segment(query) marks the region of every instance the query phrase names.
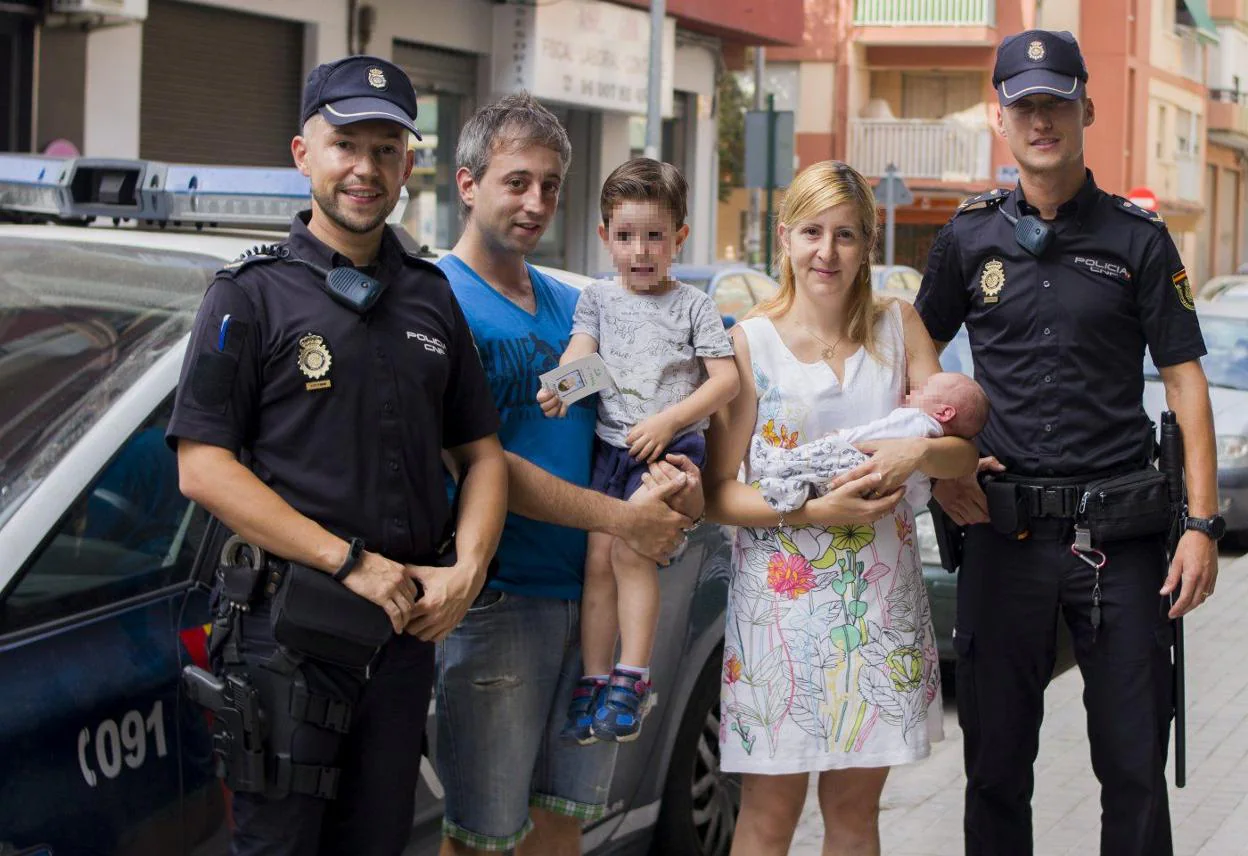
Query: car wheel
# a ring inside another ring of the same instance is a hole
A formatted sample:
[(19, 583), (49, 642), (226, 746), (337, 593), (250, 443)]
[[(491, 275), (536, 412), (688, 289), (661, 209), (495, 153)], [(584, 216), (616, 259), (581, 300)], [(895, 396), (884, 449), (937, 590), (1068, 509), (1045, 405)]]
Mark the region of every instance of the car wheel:
[(722, 773), (719, 766), (720, 701), (720, 679), (722, 652), (717, 650), (700, 675), (679, 727), (663, 793), (661, 810), (651, 851), (654, 856), (727, 856), (730, 850), (741, 798), (740, 775)]

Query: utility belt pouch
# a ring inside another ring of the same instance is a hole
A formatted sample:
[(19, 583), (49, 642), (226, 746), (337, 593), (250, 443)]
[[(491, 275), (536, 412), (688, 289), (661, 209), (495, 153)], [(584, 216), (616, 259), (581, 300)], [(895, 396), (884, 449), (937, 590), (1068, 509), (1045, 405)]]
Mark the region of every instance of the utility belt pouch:
[(1078, 518), (1079, 522), (1090, 530), (1093, 542), (1100, 543), (1149, 536), (1167, 532), (1173, 520), (1166, 474), (1150, 467), (1139, 471), (1090, 483), (1086, 487), (1080, 500)]
[(363, 669), (370, 665), (378, 649), (393, 636), (393, 627), (383, 608), (352, 592), (329, 575), (292, 562), (288, 567), (274, 598), (272, 610), (272, 630), (276, 642), (298, 653), (348, 668)]
[(1007, 537), (1020, 538), (1028, 532), (1030, 527), (1030, 514), (1025, 493), (1018, 484), (989, 477), (984, 479), (983, 488), (986, 497), (991, 526), (999, 533)]

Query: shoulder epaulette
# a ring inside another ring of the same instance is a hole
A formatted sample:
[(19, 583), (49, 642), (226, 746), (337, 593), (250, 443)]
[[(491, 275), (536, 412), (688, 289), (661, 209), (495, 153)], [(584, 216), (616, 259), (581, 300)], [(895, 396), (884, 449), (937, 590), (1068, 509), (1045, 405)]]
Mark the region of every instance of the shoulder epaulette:
[(262, 244), (245, 251), (241, 256), (225, 265), (221, 272), (231, 275), (236, 275), (247, 267), (257, 263), (283, 260), (289, 252), (283, 244)]
[(998, 188), (994, 189), (970, 198), (961, 203), (956, 210), (954, 216), (973, 211), (998, 207), (1008, 195), (1008, 191)]
[(1166, 229), (1166, 224), (1160, 212), (1146, 210), (1134, 204), (1130, 200), (1120, 196), (1109, 194), (1116, 209), (1149, 222), (1161, 229)]

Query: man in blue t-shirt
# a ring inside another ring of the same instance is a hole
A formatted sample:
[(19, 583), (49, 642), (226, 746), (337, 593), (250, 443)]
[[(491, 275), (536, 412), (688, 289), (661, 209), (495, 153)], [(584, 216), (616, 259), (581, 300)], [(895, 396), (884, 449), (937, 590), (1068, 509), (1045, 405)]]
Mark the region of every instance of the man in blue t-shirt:
[[(625, 502), (588, 490), (597, 399), (589, 398), (572, 407), (566, 419), (545, 419), (536, 400), (540, 374), (556, 367), (568, 341), (579, 291), (536, 270), (525, 262), (553, 217), (571, 155), (568, 137), (556, 117), (525, 93), (507, 97), (478, 111), (461, 130), (456, 171), (465, 231), (451, 254), (440, 261), (469, 323), (503, 424), (498, 434), (508, 458), (509, 512), (497, 555), (498, 571), (438, 652), (437, 763), (446, 790), (442, 856), (515, 850), (518, 856), (580, 854), (580, 824), (604, 814), (616, 750), (613, 742), (584, 747), (558, 739), (568, 698), (581, 674), (579, 611), (587, 531), (601, 531), (623, 538), (638, 552), (662, 561), (678, 546), (689, 519), (662, 502), (689, 477), (681, 473), (648, 502)], [(695, 490), (682, 511), (701, 513), (701, 490)]]

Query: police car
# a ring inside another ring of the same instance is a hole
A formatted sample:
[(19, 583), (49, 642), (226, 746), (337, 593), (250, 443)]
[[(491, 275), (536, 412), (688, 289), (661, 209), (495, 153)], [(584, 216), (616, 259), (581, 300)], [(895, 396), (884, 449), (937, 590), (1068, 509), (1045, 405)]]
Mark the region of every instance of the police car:
[[(295, 171), (169, 165), (152, 162), (0, 156), (0, 688), (0, 854), (216, 854), (226, 852), (230, 832), (226, 793), (213, 775), (206, 715), (180, 692), (178, 676), (187, 663), (206, 664), (207, 595), (215, 558), (203, 545), (208, 515), (179, 493), (175, 458), (163, 438), (194, 313), (214, 271), (255, 244), (281, 239), (292, 213), (308, 205), (308, 181)], [(640, 740), (620, 751), (607, 816), (586, 830), (587, 853), (727, 854), (739, 799), (739, 783), (718, 771), (718, 700), (729, 549), (722, 529), (704, 525), (661, 579), (665, 591), (654, 674), (666, 691)], [(441, 815), (439, 778), (426, 760), (408, 854), (436, 853)], [(576, 286), (589, 280), (564, 271), (550, 273)]]

